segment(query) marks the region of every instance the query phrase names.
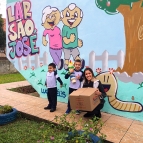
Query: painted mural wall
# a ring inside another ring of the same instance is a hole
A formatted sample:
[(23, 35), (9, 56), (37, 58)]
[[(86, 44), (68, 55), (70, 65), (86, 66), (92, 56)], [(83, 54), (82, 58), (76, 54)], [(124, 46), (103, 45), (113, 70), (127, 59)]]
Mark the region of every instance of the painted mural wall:
[(40, 1), (36, 0), (7, 0), (7, 58), (13, 63), (16, 68), (29, 82), (37, 91), (40, 95), (41, 98), (46, 98), (47, 89), (45, 85), (46, 75), (49, 63), (54, 62), (57, 67), (59, 75), (64, 83), (63, 87), (61, 89), (58, 82), (58, 101), (67, 103), (68, 97), (68, 88), (69, 80), (65, 80), (64, 77), (70, 60), (81, 59), (82, 61), (82, 68), (91, 67), (94, 71), (97, 78), (100, 79), (107, 94), (106, 102), (103, 111), (143, 121), (143, 41), (143, 0), (84, 0), (85, 1), (79, 0), (44, 0)]

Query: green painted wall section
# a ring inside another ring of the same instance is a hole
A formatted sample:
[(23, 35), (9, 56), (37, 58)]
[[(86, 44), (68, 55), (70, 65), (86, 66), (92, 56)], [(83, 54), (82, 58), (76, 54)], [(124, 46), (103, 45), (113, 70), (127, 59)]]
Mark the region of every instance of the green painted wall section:
[(7, 0), (7, 4), (10, 3), (18, 1), (19, 0)]

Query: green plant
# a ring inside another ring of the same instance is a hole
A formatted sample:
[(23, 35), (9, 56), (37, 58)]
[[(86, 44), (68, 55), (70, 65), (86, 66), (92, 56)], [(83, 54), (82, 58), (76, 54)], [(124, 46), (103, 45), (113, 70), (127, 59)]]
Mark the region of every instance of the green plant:
[(33, 73), (29, 73), (31, 74), (30, 79), (32, 77), (36, 77), (34, 72), (31, 72)]
[[(100, 142), (103, 142), (103, 138), (104, 139), (107, 137), (99, 131), (101, 130), (103, 124), (101, 120), (102, 119), (96, 118), (96, 117), (91, 120), (83, 120), (82, 118), (78, 119), (77, 118), (76, 114), (75, 116), (75, 111), (72, 112), (72, 113), (68, 115), (56, 116), (54, 120), (54, 121), (59, 124), (51, 124), (51, 128), (54, 130), (52, 130), (47, 142), (60, 143), (93, 143), (91, 135), (97, 135), (97, 133), (100, 139)], [(53, 136), (50, 135), (53, 134)], [(61, 131), (63, 132), (60, 132)], [(45, 135), (46, 137), (46, 134)]]
[(12, 107), (8, 105), (3, 105), (5, 106), (0, 106), (0, 114), (4, 114), (9, 113), (13, 111)]
[(140, 83), (138, 88), (136, 89), (138, 89), (143, 87), (143, 82), (141, 83)]

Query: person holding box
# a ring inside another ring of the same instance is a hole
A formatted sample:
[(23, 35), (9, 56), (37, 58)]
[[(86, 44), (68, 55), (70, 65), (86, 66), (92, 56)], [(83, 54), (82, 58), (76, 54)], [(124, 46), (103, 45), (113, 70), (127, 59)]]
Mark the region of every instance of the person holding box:
[(105, 100), (104, 99), (106, 96), (106, 94), (103, 87), (101, 83), (98, 79), (96, 79), (93, 72), (91, 68), (86, 68), (84, 71), (83, 75), (84, 79), (81, 85), (81, 88), (97, 88), (96, 92), (95, 90), (95, 94), (94, 98), (97, 99), (95, 98), (100, 98), (100, 103), (93, 111), (89, 111), (83, 116), (86, 117), (92, 117), (97, 116), (95, 117), (101, 118), (101, 114), (100, 110), (103, 108)]

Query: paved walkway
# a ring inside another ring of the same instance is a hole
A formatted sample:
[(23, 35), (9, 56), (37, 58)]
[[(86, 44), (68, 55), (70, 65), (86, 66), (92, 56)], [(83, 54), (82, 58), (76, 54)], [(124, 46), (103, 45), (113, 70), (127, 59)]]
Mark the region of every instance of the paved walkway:
[[(67, 105), (64, 103), (62, 103), (58, 102), (58, 104), (56, 112), (51, 113), (47, 110), (44, 110), (43, 107), (47, 106), (47, 99), (43, 99), (41, 98), (28, 95), (14, 92), (7, 90), (8, 89), (23, 86), (29, 85), (30, 84), (26, 81), (22, 81), (24, 82), (19, 82), (4, 84), (0, 84), (0, 105), (3, 105), (8, 104), (16, 108), (16, 109), (25, 113), (33, 115), (37, 117), (45, 119), (51, 121), (54, 119), (55, 115), (59, 116), (60, 115), (64, 114)], [(102, 111), (102, 119), (104, 123), (104, 125), (101, 132), (107, 135), (107, 140), (111, 141), (115, 143), (143, 143), (143, 122), (133, 120), (110, 114), (104, 113)], [(79, 116), (81, 116), (85, 113), (83, 113)]]

